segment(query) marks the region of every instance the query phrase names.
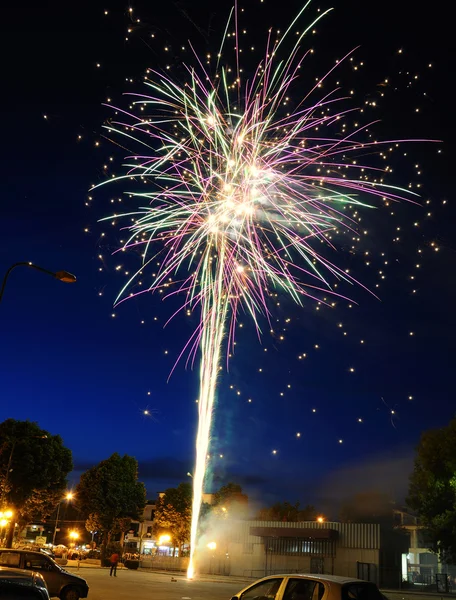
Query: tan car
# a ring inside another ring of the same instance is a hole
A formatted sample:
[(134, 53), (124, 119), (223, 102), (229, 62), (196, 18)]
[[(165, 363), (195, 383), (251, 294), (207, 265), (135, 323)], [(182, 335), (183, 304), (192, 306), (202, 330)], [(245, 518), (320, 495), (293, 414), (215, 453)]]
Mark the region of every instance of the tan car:
[(386, 600), (374, 583), (357, 579), (337, 576), (310, 574), (286, 574), (266, 577), (255, 582), (242, 590), (231, 599), (233, 600)]
[(17, 549), (8, 549), (0, 548), (0, 566), (12, 568), (18, 568), (36, 572), (42, 575), (46, 583), (50, 597), (57, 597), (63, 600), (77, 600), (87, 597), (89, 588), (86, 580), (65, 570), (55, 562), (52, 558), (41, 552), (32, 551), (25, 549), (21, 550)]

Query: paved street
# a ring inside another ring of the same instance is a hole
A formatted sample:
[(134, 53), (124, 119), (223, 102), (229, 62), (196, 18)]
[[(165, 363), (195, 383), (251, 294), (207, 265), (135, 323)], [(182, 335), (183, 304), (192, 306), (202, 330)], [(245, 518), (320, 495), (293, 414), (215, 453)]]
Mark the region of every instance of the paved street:
[(239, 582), (228, 583), (224, 581), (206, 581), (202, 580), (188, 581), (184, 576), (174, 576), (175, 582), (171, 582), (172, 575), (161, 574), (139, 570), (118, 570), (116, 578), (110, 577), (108, 569), (92, 568), (86, 568), (78, 570), (71, 568), (70, 570), (85, 578), (90, 586), (88, 600), (139, 600), (229, 600), (237, 592), (247, 585)]

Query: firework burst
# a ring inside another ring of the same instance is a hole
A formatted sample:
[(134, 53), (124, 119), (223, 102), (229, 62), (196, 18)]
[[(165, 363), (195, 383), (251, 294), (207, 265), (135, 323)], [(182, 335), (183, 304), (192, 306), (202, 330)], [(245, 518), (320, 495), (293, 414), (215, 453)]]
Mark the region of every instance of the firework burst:
[[(227, 44), (227, 27), (216, 62), (209, 71), (195, 52), (193, 65), (185, 65), (187, 79), (181, 83), (157, 71), (149, 71), (144, 94), (133, 94), (133, 103), (143, 110), (139, 116), (132, 111), (115, 110), (124, 116), (106, 127), (131, 142), (140, 143), (143, 150), (129, 158), (125, 175), (114, 179), (144, 181), (143, 191), (127, 192), (144, 203), (124, 216), (132, 219), (124, 248), (140, 249), (143, 257), (141, 273), (152, 263), (161, 263), (152, 284), (143, 293), (174, 285), (170, 293), (183, 295), (182, 309), (200, 308), (200, 323), (184, 350), (192, 357), (201, 349), (199, 415), (196, 449), (189, 577), (194, 575), (194, 555), (220, 363), (224, 352), (224, 339), (231, 345), (240, 309), (248, 313), (261, 333), (261, 315), (269, 317), (268, 302), (272, 289), (288, 293), (299, 305), (305, 297), (319, 298), (322, 291), (334, 293), (333, 284), (339, 280), (355, 283), (354, 279), (326, 257), (336, 248), (337, 233), (356, 230), (356, 222), (345, 209), (366, 205), (364, 198), (398, 201), (405, 191), (358, 175), (369, 167), (352, 163), (351, 157), (364, 153), (371, 144), (359, 139), (368, 125), (349, 134), (330, 135), (331, 128), (352, 109), (337, 108), (345, 100), (334, 91), (321, 97), (319, 80), (305, 96), (291, 102), (292, 89), (306, 54), (300, 52), (301, 40), (315, 21), (300, 35), (291, 50), (285, 51), (285, 41), (296, 21), (301, 18), (306, 4), (283, 36), (273, 39), (270, 31), (263, 60), (246, 76), (240, 65), (236, 6), (229, 20), (235, 28), (235, 68), (230, 68), (224, 61), (224, 49)], [(123, 287), (117, 301), (124, 299), (139, 271)]]

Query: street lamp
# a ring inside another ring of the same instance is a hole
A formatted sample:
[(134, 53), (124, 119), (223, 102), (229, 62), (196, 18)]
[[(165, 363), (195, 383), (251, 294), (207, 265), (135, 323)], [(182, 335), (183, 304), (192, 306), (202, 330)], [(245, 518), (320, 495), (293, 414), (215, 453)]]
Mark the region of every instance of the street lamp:
[(63, 499), (60, 500), (58, 505), (56, 518), (53, 536), (53, 540), (52, 542), (53, 546), (55, 545), (55, 541), (57, 530), (58, 522), (60, 511), (61, 505), (64, 499), (68, 502), (74, 497), (74, 493), (68, 492)]
[(159, 539), (159, 545), (163, 545), (165, 543), (170, 542), (171, 538), (171, 536), (167, 534), (163, 535), (161, 535)]
[(38, 266), (30, 262), (17, 262), (10, 267), (5, 274), (0, 292), (0, 302), (1, 302), (4, 292), (7, 281), (10, 274), (16, 267), (21, 266), (25, 266), (39, 271), (49, 275), (63, 282), (68, 283), (72, 283), (76, 282), (76, 277), (72, 274), (64, 270), (53, 272)]
[(73, 530), (69, 532), (69, 537), (71, 541), (70, 545), (71, 547), (75, 547), (76, 546), (76, 542), (79, 538), (79, 534), (77, 531)]
[(3, 546), (3, 542), (4, 544), (3, 535), (5, 534), (7, 526), (10, 524), (11, 520), (13, 517), (13, 511), (8, 508), (7, 510), (1, 511), (0, 509), (0, 528), (1, 534), (0, 539)]
[(4, 511), (0, 511), (0, 530), (2, 535), (0, 536), (0, 540), (2, 540), (2, 545), (3, 543), (3, 536), (5, 532), (6, 528), (9, 524), (14, 514), (12, 510), (8, 509)]

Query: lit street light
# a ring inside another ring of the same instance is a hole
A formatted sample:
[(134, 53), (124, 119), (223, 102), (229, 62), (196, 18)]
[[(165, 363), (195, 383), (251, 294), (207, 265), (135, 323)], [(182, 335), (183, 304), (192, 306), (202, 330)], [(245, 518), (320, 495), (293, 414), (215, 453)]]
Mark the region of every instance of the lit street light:
[(207, 544), (207, 546), (211, 551), (215, 550), (217, 546), (216, 542), (211, 542)]
[(1, 289), (0, 290), (0, 302), (1, 302), (4, 292), (8, 278), (11, 273), (16, 267), (21, 266), (25, 266), (39, 271), (49, 275), (63, 282), (68, 283), (72, 283), (76, 282), (76, 277), (72, 274), (64, 270), (53, 272), (38, 266), (30, 262), (19, 262), (12, 265), (7, 271), (4, 277)]
[[(79, 532), (78, 532), (74, 530), (69, 532), (69, 537), (71, 541), (70, 545), (71, 547), (75, 547), (76, 546), (76, 542), (79, 538)], [(79, 561), (79, 558), (78, 559)]]
[(53, 536), (53, 539), (52, 544), (55, 545), (55, 541), (57, 530), (58, 522), (60, 511), (61, 505), (64, 499), (68, 502), (74, 497), (73, 493), (69, 492), (68, 492), (62, 500), (61, 499), (58, 505), (56, 518)]
[(3, 546), (3, 538), (6, 528), (9, 524), (14, 514), (12, 510), (8, 509), (4, 511), (0, 511), (0, 542)]
[(170, 542), (171, 538), (171, 536), (166, 534), (161, 536), (160, 535), (159, 541), (159, 545), (163, 545), (165, 543)]

